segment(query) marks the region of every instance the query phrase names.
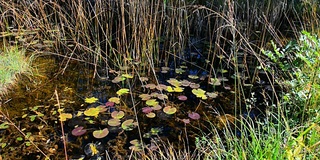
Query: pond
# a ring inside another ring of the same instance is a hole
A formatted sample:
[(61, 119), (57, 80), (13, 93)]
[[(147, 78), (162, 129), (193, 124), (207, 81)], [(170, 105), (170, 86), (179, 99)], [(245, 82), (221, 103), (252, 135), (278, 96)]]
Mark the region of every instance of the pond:
[[(9, 159), (42, 159), (44, 154), (52, 159), (61, 159), (65, 157), (65, 152), (72, 159), (104, 159), (108, 157), (112, 159), (127, 159), (133, 154), (139, 158), (146, 152), (157, 154), (157, 150), (162, 148), (168, 142), (176, 149), (189, 149), (191, 153), (196, 149), (195, 138), (207, 134), (214, 128), (222, 132), (226, 126), (235, 128), (236, 119), (235, 115), (240, 115), (255, 118), (261, 114), (261, 99), (250, 102), (258, 107), (253, 107), (248, 110), (245, 106), (245, 102), (239, 101), (237, 95), (231, 72), (221, 68), (212, 76), (204, 69), (199, 68), (195, 63), (188, 63), (184, 62), (172, 64), (154, 69), (155, 74), (136, 73), (135, 66), (128, 66), (123, 70), (115, 71), (100, 67), (96, 71), (92, 65), (71, 61), (66, 69), (60, 66), (59, 59), (55, 57), (45, 56), (36, 59), (33, 67), (38, 69), (32, 77), (22, 76), (21, 80), (11, 90), (10, 94), (4, 98), (1, 110), (3, 123), (0, 132), (1, 154)], [(268, 86), (257, 82), (254, 90), (251, 84), (244, 87), (243, 91), (249, 94), (260, 93), (259, 87)], [(201, 55), (193, 53), (192, 58), (199, 62), (203, 62)]]

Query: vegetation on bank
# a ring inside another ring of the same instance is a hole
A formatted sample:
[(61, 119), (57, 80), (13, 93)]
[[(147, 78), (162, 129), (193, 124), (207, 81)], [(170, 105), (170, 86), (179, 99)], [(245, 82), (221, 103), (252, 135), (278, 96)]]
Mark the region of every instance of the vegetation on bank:
[[(83, 63), (94, 71), (92, 76), (107, 79), (116, 74), (114, 80), (121, 89), (117, 92), (118, 97), (112, 97), (113, 103), (123, 103), (123, 94), (129, 94), (133, 98), (131, 79), (136, 76), (141, 81), (136, 83), (147, 84), (140, 78), (147, 76), (159, 85), (161, 80), (157, 74), (157, 67), (167, 67), (178, 75), (186, 68), (180, 68), (182, 63), (207, 72), (207, 82), (216, 87), (219, 81), (222, 89), (229, 90), (233, 97), (224, 102), (233, 105), (232, 111), (222, 111), (216, 108), (210, 109), (210, 113), (214, 112), (217, 123), (208, 118), (206, 122), (207, 128), (198, 130), (194, 143), (187, 134), (187, 120), (183, 119), (186, 137), (180, 137), (184, 143), (182, 149), (169, 142), (158, 139), (152, 143), (158, 151), (142, 145), (142, 140), (130, 141), (130, 155), (126, 156), (133, 159), (236, 159), (316, 159), (320, 157), (320, 118), (319, 111), (320, 73), (319, 2), (311, 0), (288, 2), (284, 0), (274, 1), (268, 0), (259, 2), (248, 0), (206, 1), (202, 0), (190, 1), (113, 1), (109, 0), (95, 1), (44, 1), (40, 0), (30, 1), (0, 1), (1, 22), (0, 27), (2, 31), (0, 36), (5, 43), (19, 45), (8, 49), (1, 53), (0, 66), (1, 93), (6, 93), (5, 87), (15, 81), (17, 73), (29, 73), (30, 63), (24, 56), (25, 51), (17, 48), (23, 48), (47, 55), (55, 55), (60, 64), (60, 70), (56, 73), (64, 73), (73, 61)], [(28, 106), (34, 115), (27, 115), (32, 123), (37, 118), (43, 121), (43, 115), (48, 114), (58, 117), (62, 134), (64, 134), (63, 126), (67, 119), (74, 118), (73, 114), (61, 112), (64, 109), (51, 110), (47, 114), (45, 108)], [(132, 125), (139, 127), (136, 106), (137, 101), (132, 98), (132, 112), (136, 115), (121, 125), (122, 130), (131, 129)], [(140, 110), (148, 116), (154, 117), (156, 99), (159, 94), (146, 103), (151, 105)], [(176, 92), (183, 93), (183, 89), (177, 84), (181, 81), (171, 80), (172, 87), (159, 92), (172, 95)], [(83, 115), (94, 117), (105, 111), (105, 107), (98, 106), (85, 109)], [(39, 146), (30, 134), (25, 134), (17, 127), (25, 141), (26, 146)], [(123, 111), (113, 112), (111, 125), (120, 125)], [(16, 126), (4, 112), (0, 112), (4, 118), (0, 130), (8, 129), (8, 124)], [(207, 98), (206, 90), (194, 89), (191, 93), (203, 101)], [(92, 132), (94, 137), (103, 138), (109, 133), (108, 129), (101, 128)], [(47, 158), (57, 151), (43, 152), (44, 148), (35, 147), (34, 153)], [(63, 144), (59, 147), (53, 148), (63, 152), (61, 148), (65, 149), (65, 156), (67, 160), (67, 136), (62, 135)], [(93, 154), (101, 144), (89, 143), (84, 149)], [(163, 112), (168, 115), (177, 114), (178, 106), (166, 107)], [(90, 131), (78, 125), (72, 133), (82, 135)], [(228, 87), (222, 79), (227, 75), (232, 84)], [(87, 104), (99, 101), (94, 97), (85, 99)], [(191, 120), (198, 116), (196, 112), (190, 112), (188, 116)], [(59, 94), (55, 91), (56, 105), (60, 107)], [(0, 140), (2, 149), (6, 151), (7, 143), (3, 143), (3, 136)], [(106, 153), (104, 157), (108, 158), (114, 153)], [(204, 57), (203, 61), (196, 58)], [(190, 127), (198, 128), (197, 124)], [(24, 141), (20, 137), (17, 141)], [(191, 145), (196, 147), (190, 150)], [(93, 123), (92, 119), (86, 121)]]
[(31, 73), (31, 58), (27, 58), (25, 54), (25, 49), (19, 49), (18, 46), (9, 47), (3, 46), (3, 49), (1, 50), (0, 57), (0, 95), (4, 96), (7, 92), (8, 88), (10, 88), (10, 86), (14, 85), (18, 78), (21, 74), (26, 74), (26, 75)]

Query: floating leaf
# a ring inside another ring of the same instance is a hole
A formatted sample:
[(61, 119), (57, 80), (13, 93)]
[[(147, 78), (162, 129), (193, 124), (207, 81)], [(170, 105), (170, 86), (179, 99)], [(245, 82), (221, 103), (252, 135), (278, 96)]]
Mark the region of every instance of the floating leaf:
[(93, 156), (99, 154), (99, 151), (97, 147), (99, 147), (94, 143), (88, 143), (84, 148), (84, 150), (85, 154), (89, 156)]
[(102, 138), (106, 137), (109, 133), (109, 132), (108, 128), (106, 128), (102, 130), (97, 130), (93, 131), (93, 135), (94, 137), (99, 139)]
[(164, 94), (157, 94), (157, 96), (156, 96), (159, 100), (163, 100), (168, 99), (168, 96)]
[(153, 118), (157, 115), (155, 113), (151, 112), (145, 115), (149, 118)]
[[(61, 119), (59, 120), (63, 122), (66, 121), (68, 119), (72, 118), (72, 114), (68, 113), (61, 113), (59, 117)], [(31, 119), (31, 121), (32, 121), (32, 120)]]
[(182, 101), (188, 100), (187, 99), (187, 97), (183, 95), (179, 95), (181, 96), (178, 96), (178, 99)]
[(194, 95), (197, 95), (195, 96), (204, 100), (208, 98), (207, 97), (205, 94), (206, 91), (205, 91), (201, 89), (193, 89), (192, 92)]
[(120, 76), (131, 79), (132, 78), (134, 77), (130, 74), (123, 74)]
[(8, 122), (4, 122), (0, 124), (0, 129), (5, 129), (9, 128)]
[(163, 108), (159, 105), (156, 105), (150, 108), (154, 109), (152, 110), (161, 110)]
[(166, 90), (171, 93), (172, 92), (174, 92), (174, 90), (171, 86), (167, 86), (167, 89)]
[(192, 113), (188, 113), (188, 117), (194, 120), (196, 120), (200, 119), (200, 115), (199, 114), (195, 112), (190, 112)]
[(138, 96), (144, 101), (149, 100), (151, 97), (151, 95), (147, 94), (142, 94)]
[(136, 126), (135, 125), (133, 122), (135, 120), (131, 119), (127, 119), (129, 120), (124, 121), (121, 126), (122, 128), (123, 129), (127, 131), (134, 130), (132, 129)]
[(143, 82), (148, 81), (148, 78), (146, 77), (140, 77), (140, 81)]
[(152, 135), (157, 135), (163, 130), (161, 128), (157, 127), (153, 128), (151, 128), (150, 133)]
[(138, 152), (142, 150), (141, 145), (137, 139), (133, 139), (135, 140), (131, 140), (130, 143), (131, 144), (133, 145), (128, 148), (134, 151)]
[(170, 106), (167, 106), (163, 108), (164, 113), (169, 114), (173, 114), (178, 110), (174, 107)]
[[(113, 107), (115, 104), (115, 102), (114, 102), (109, 101), (105, 103), (105, 106), (108, 107)], [(120, 99), (116, 97), (112, 97), (115, 98), (117, 98), (120, 102)], [(111, 98), (110, 97), (110, 99), (111, 99)]]
[(127, 78), (120, 76), (115, 77), (112, 81), (112, 83), (118, 83), (125, 80)]
[(92, 97), (88, 98), (85, 98), (85, 102), (90, 104), (94, 103), (98, 101), (98, 98)]
[(145, 87), (151, 89), (155, 89), (156, 87), (156, 85), (154, 84), (149, 84), (145, 85)]
[(100, 114), (100, 109), (98, 108), (90, 108), (88, 110), (87, 108), (84, 112), (84, 115), (89, 116), (99, 117), (98, 116), (99, 112)]
[(171, 69), (168, 67), (161, 67), (161, 70), (164, 71), (169, 71)]
[(222, 85), (221, 84), (220, 79), (216, 78), (210, 78), (210, 80), (209, 84), (216, 86)]
[(129, 93), (129, 89), (125, 88), (123, 88), (119, 90), (115, 93), (119, 96), (120, 96), (124, 94), (128, 94)]
[(189, 75), (187, 76), (191, 79), (197, 79), (200, 78), (196, 75)]
[(191, 82), (187, 80), (183, 80), (180, 82), (182, 86), (187, 87), (191, 84)]
[(116, 104), (120, 104), (120, 98), (116, 97), (111, 97), (111, 99), (110, 97), (108, 101), (110, 102), (114, 102)]
[(189, 87), (193, 89), (196, 89), (200, 87), (200, 84), (192, 83), (190, 83)]
[(150, 99), (146, 101), (146, 104), (149, 106), (154, 106), (158, 105), (158, 101), (155, 99)]
[(120, 119), (124, 117), (124, 112), (122, 111), (117, 112), (119, 111), (114, 111), (111, 113), (111, 117), (116, 119)]
[(72, 133), (72, 135), (76, 136), (80, 136), (86, 133), (87, 130), (83, 128), (85, 127), (80, 126), (78, 127), (73, 129), (71, 133)]
[(119, 126), (121, 124), (119, 119), (111, 119), (109, 120), (108, 121), (108, 125), (113, 126)]
[(173, 88), (174, 92), (179, 92), (177, 93), (183, 92), (184, 88), (180, 87), (175, 87)]
[(100, 113), (106, 112), (108, 110), (105, 105), (100, 105), (95, 108), (98, 108)]
[(219, 95), (217, 93), (213, 92), (207, 92), (206, 95), (211, 98), (215, 98)]
[(169, 78), (171, 79), (167, 80), (168, 83), (176, 87), (179, 87), (181, 84), (178, 80), (174, 78)]
[(142, 110), (142, 112), (147, 114), (153, 111), (154, 110), (150, 107), (143, 107)]
[(164, 90), (168, 87), (167, 86), (163, 84), (160, 84), (156, 86), (156, 89), (160, 91)]
[(175, 72), (178, 74), (181, 74), (185, 72), (186, 71), (181, 68), (177, 68), (176, 70), (175, 68)]

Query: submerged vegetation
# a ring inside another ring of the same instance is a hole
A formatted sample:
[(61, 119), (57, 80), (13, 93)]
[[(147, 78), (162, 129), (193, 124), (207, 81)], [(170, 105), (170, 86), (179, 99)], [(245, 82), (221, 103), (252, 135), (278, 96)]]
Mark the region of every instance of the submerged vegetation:
[(13, 0), (0, 3), (1, 38), (5, 52), (1, 53), (1, 92), (7, 92), (3, 87), (15, 80), (16, 73), (30, 72), (30, 60), (16, 56), (24, 56), (26, 50), (32, 54), (38, 54), (33, 64), (39, 75), (19, 79), (8, 93), (1, 98), (0, 109), (0, 151), (2, 159), (177, 159), (316, 159), (320, 157), (320, 117), (319, 113), (320, 99), (320, 55), (319, 2), (311, 0), (299, 1), (266, 1), (243, 0), (209, 1), (203, 0), (187, 1), (129, 1), (95, 0), (81, 1)]

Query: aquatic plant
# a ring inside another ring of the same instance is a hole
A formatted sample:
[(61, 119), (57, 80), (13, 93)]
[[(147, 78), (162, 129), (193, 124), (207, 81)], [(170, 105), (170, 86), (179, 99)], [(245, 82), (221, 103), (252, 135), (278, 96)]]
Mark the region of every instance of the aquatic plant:
[(100, 139), (106, 137), (109, 133), (109, 132), (108, 128), (104, 128), (103, 130), (96, 130), (92, 132), (94, 133), (92, 133), (95, 138)]

